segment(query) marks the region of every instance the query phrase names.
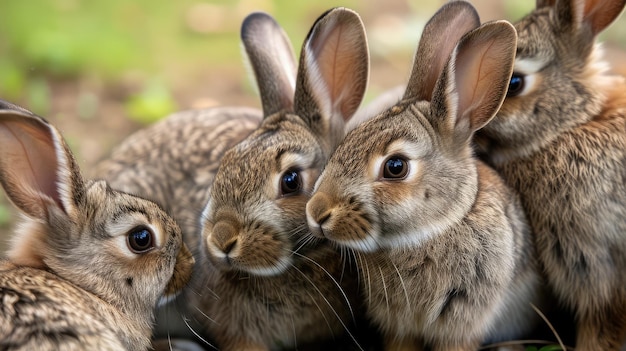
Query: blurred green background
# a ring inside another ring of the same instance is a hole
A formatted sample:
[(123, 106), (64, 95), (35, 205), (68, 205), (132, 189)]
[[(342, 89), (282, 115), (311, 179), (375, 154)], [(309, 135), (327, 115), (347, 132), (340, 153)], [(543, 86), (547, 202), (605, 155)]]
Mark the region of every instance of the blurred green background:
[[(273, 15), (289, 35), (297, 53), (309, 28), (317, 17), (331, 6), (347, 6), (360, 13), (366, 26), (371, 52), (372, 71), (366, 101), (388, 88), (403, 83), (407, 79), (413, 53), (423, 25), (443, 2), (432, 0), (381, 0), (377, 1), (337, 0), (304, 1), (300, 0), (179, 1), (123, 0), (92, 1), (70, 0), (2, 0), (0, 7), (0, 97), (22, 105), (47, 118), (60, 129), (72, 147), (86, 174), (90, 174), (89, 167), (108, 154), (111, 148), (131, 132), (178, 110), (219, 105), (240, 105), (256, 107), (260, 105), (242, 58), (239, 39), (239, 27), (244, 17), (251, 12), (261, 10)], [(534, 0), (475, 0), (475, 4), (483, 20), (503, 18), (515, 21), (534, 7)], [(624, 52), (626, 48), (626, 15), (601, 36), (609, 49), (607, 55), (620, 73), (626, 73)], [(0, 250), (15, 217), (15, 211), (0, 193)]]

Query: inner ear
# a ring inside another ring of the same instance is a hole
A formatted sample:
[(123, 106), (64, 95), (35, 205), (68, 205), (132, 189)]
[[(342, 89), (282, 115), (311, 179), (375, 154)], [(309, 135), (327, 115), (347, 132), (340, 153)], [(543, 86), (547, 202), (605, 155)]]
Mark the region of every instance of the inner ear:
[(46, 221), (50, 205), (54, 205), (66, 214), (72, 215), (76, 206), (76, 199), (81, 196), (84, 185), (81, 175), (69, 149), (56, 129), (44, 120), (36, 116), (24, 114), (18, 111), (0, 111), (0, 180), (10, 199), (23, 211), (31, 217)]
[[(296, 113), (314, 130), (325, 138), (327, 133), (336, 133), (343, 134), (343, 124), (352, 117), (362, 100), (367, 84), (369, 72), (369, 56), (364, 28), (359, 16), (354, 11), (344, 8), (335, 8), (327, 12), (318, 19), (309, 33), (302, 49), (296, 87), (294, 108)], [(341, 130), (335, 131), (328, 128)]]
[(563, 27), (563, 31), (571, 30), (583, 34), (585, 30), (590, 30), (592, 37), (596, 36), (618, 18), (626, 4), (626, 0), (609, 1), (599, 0), (558, 0), (554, 6), (559, 24)]

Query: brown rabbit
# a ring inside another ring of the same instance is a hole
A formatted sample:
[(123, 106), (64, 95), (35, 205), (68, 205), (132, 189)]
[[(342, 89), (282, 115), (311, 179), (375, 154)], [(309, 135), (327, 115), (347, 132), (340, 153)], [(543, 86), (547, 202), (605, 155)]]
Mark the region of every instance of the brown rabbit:
[(465, 1), (452, 1), (443, 6), (426, 25), (413, 64), (413, 69), (403, 101), (348, 133), (329, 161), (316, 184), (314, 193), (307, 205), (307, 219), (312, 233), (351, 250), (357, 262), (368, 315), (384, 334), (387, 350), (421, 350), (427, 345), (433, 350), (475, 350), (481, 343), (516, 338), (532, 330), (539, 319), (530, 305), (542, 302), (541, 279), (525, 217), (515, 193), (508, 188), (495, 172), (473, 156), (470, 137), (494, 116), (505, 96), (515, 54), (516, 34), (512, 25), (504, 21), (487, 23), (481, 26), (474, 8)]
[(6, 259), (0, 262), (0, 350), (146, 350), (149, 346), (155, 306), (162, 295), (172, 296), (178, 293), (190, 278), (193, 258), (182, 242), (182, 234), (176, 223), (153, 202), (113, 190), (104, 182), (84, 181), (70, 151), (59, 132), (43, 119), (11, 104), (0, 102), (0, 181), (9, 198), (24, 214), (24, 221), (14, 237)]
[[(354, 113), (361, 101), (367, 84), (369, 64), (365, 33), (359, 15), (342, 7), (327, 12), (316, 21), (303, 45), (295, 90), (268, 88), (268, 80), (257, 80), (261, 91), (270, 89), (274, 92), (273, 99), (263, 99), (264, 119), (259, 128), (224, 155), (211, 188), (208, 202), (202, 216), (202, 244), (194, 289), (189, 295), (197, 309), (194, 317), (204, 321), (204, 329), (213, 337), (221, 350), (266, 350), (281, 347), (299, 347), (308, 342), (324, 340), (341, 335), (352, 320), (351, 308), (356, 309), (351, 298), (356, 287), (356, 281), (335, 250), (326, 243), (311, 243), (304, 239), (307, 232), (305, 212), (305, 205), (317, 177), (331, 153), (344, 135), (344, 124)], [(289, 76), (269, 52), (263, 52), (263, 43), (252, 45), (252, 50), (266, 57), (254, 72), (274, 73), (267, 79), (281, 80), (283, 88), (289, 86)], [(244, 44), (249, 30), (256, 30), (244, 23), (243, 32)]]
[(554, 1), (537, 1), (538, 8), (515, 25), (519, 34), (516, 62), (507, 97), (499, 113), (476, 137), (490, 163), (496, 168), (508, 183), (518, 191), (536, 237), (536, 246), (550, 285), (562, 303), (575, 313), (577, 322), (576, 348), (582, 350), (618, 350), (626, 337), (626, 85), (623, 78), (607, 75), (608, 64), (601, 60), (601, 50), (594, 38), (618, 17), (626, 4), (625, 0), (595, 1), (558, 0)]

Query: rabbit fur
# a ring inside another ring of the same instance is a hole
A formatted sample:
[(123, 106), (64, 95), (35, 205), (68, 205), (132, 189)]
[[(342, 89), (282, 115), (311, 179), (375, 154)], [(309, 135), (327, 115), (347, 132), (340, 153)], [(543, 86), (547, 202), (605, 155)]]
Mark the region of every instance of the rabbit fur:
[[(356, 293), (356, 281), (331, 245), (320, 244), (312, 246), (302, 239), (306, 231), (305, 204), (314, 182), (331, 152), (343, 137), (345, 124), (355, 112), (364, 94), (369, 71), (368, 52), (364, 29), (359, 16), (349, 9), (335, 8), (327, 12), (316, 21), (303, 44), (294, 90), (288, 89), (290, 72), (284, 72), (284, 65), (275, 60), (262, 60), (274, 73), (273, 78), (284, 81), (280, 90), (268, 86), (264, 79), (258, 79), (259, 91), (272, 90), (277, 98), (263, 100), (264, 119), (260, 126), (247, 138), (226, 152), (219, 165), (202, 218), (202, 245), (198, 261), (203, 267), (194, 280), (196, 293), (191, 295), (199, 312), (196, 318), (205, 320), (205, 327), (214, 337), (219, 347), (225, 350), (255, 349), (260, 350), (297, 346), (311, 341), (328, 339), (341, 335), (352, 322), (353, 297)], [(250, 23), (244, 21), (243, 36), (245, 44)], [(268, 71), (267, 66), (260, 69), (253, 65), (257, 76)], [(232, 316), (235, 308), (238, 316)]]
[[(343, 128), (359, 105), (366, 86), (369, 66), (365, 34), (358, 16), (348, 9), (335, 9), (318, 21), (304, 47), (299, 73), (291, 45), (281, 27), (266, 13), (252, 13), (242, 24), (242, 41), (258, 84), (263, 111), (239, 107), (224, 107), (178, 113), (127, 138), (98, 169), (97, 173), (117, 188), (149, 198), (167, 208), (182, 227), (184, 238), (197, 258), (193, 283), (179, 303), (191, 321), (193, 332), (216, 341), (218, 347), (225, 350), (262, 349), (303, 345), (308, 341), (339, 336), (351, 322), (351, 291), (356, 289), (348, 267), (344, 267), (331, 247), (322, 245), (311, 253), (304, 244), (300, 249), (298, 238), (306, 227), (304, 216), (306, 189), (310, 189), (325, 160), (343, 135)], [(283, 271), (261, 270), (253, 272), (220, 266), (219, 262), (212, 262), (206, 247), (212, 209), (228, 208), (235, 201), (242, 202), (234, 221), (266, 216), (268, 235), (259, 229), (260, 250), (242, 255), (252, 262), (267, 251), (290, 252)], [(277, 186), (279, 174), (287, 161), (295, 168), (302, 166), (303, 188), (296, 196), (269, 198), (261, 190)], [(192, 337), (186, 325), (174, 326), (171, 320), (158, 327), (161, 335), (177, 327), (184, 337)], [(345, 84), (333, 70), (349, 72)], [(276, 235), (282, 241), (277, 244), (262, 237)], [(276, 165), (276, 156), (282, 153), (291, 154), (282, 161)], [(329, 65), (334, 54), (346, 56)], [(347, 47), (337, 49), (331, 46), (337, 42)]]
[(105, 182), (84, 180), (70, 150), (59, 132), (45, 120), (20, 107), (0, 101), (0, 182), (9, 198), (23, 213), (23, 220), (12, 240), (6, 259), (0, 260), (0, 349), (5, 350), (145, 350), (149, 346), (155, 306), (163, 296), (172, 297), (181, 291), (190, 278), (193, 258), (182, 242), (182, 234), (175, 221), (153, 202), (111, 189)]
[(316, 237), (328, 239), (349, 252), (357, 263), (368, 316), (384, 334), (386, 350), (421, 350), (427, 346), (434, 350), (475, 350), (481, 343), (514, 339), (531, 331), (539, 321), (530, 303), (541, 305), (543, 300), (542, 281), (525, 216), (515, 192), (506, 186), (497, 173), (473, 156), (471, 136), (495, 115), (504, 97), (513, 66), (516, 38), (514, 27), (506, 21), (491, 22), (481, 26), (474, 8), (465, 1), (452, 1), (443, 6), (426, 25), (415, 56), (412, 73), (402, 101), (348, 133), (331, 158), (316, 183), (314, 192), (306, 207), (307, 219), (311, 231)]
[(576, 348), (582, 350), (617, 350), (626, 338), (626, 85), (623, 78), (608, 74), (608, 65), (601, 57), (601, 47), (596, 41), (597, 35), (618, 17), (626, 4), (624, 0), (600, 1), (557, 0), (553, 1), (537, 1), (536, 9), (515, 24), (519, 37), (515, 68), (508, 94), (498, 114), (477, 136), (477, 142), (486, 160), (495, 167), (511, 187), (518, 191), (534, 234), (539, 256), (549, 284), (560, 302), (576, 315)]

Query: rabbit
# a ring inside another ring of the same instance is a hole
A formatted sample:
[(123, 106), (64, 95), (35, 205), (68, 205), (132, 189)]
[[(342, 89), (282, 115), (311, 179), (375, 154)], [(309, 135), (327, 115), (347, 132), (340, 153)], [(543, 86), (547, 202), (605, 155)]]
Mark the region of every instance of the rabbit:
[[(151, 199), (168, 210), (179, 224), (183, 233), (183, 238), (195, 257), (199, 246), (199, 226), (200, 216), (208, 197), (208, 192), (224, 152), (242, 140), (259, 127), (264, 111), (249, 107), (221, 106), (206, 109), (177, 112), (154, 124), (127, 137), (109, 155), (97, 165), (95, 175), (107, 181), (113, 188)], [(265, 60), (278, 59), (284, 71), (289, 73), (289, 80), (274, 80), (270, 71), (263, 77), (268, 88), (259, 91), (263, 100), (271, 103), (273, 91), (294, 91), (296, 66), (291, 44), (283, 30), (269, 14), (258, 12), (248, 16), (244, 22), (255, 29), (247, 32), (247, 41), (255, 43), (257, 47), (267, 50)], [(173, 301), (172, 305), (162, 306), (157, 315), (156, 338), (195, 338), (194, 323), (184, 321), (189, 313), (185, 301)], [(248, 56), (253, 63), (261, 58), (253, 53)], [(182, 314), (182, 318), (176, 318), (176, 314)], [(165, 344), (169, 346), (169, 339)]]
[(85, 181), (71, 152), (58, 130), (42, 118), (9, 103), (0, 102), (0, 182), (8, 197), (24, 213), (24, 221), (17, 231), (5, 258), (0, 261), (0, 350), (146, 350), (149, 346), (155, 305), (179, 293), (190, 278), (193, 258), (183, 243), (180, 229), (174, 220), (153, 202), (111, 189), (104, 181)]
[(623, 12), (626, 0), (590, 1), (557, 0), (553, 1), (537, 1), (536, 9), (515, 24), (519, 36), (516, 60), (506, 99), (496, 117), (476, 135), (476, 142), (482, 155), (519, 194), (535, 236), (535, 244), (549, 285), (560, 302), (576, 316), (576, 348), (582, 350), (618, 350), (626, 337), (626, 85), (624, 78), (608, 74), (608, 64), (601, 59), (602, 50), (595, 38)]
[[(345, 125), (355, 113), (364, 95), (369, 75), (369, 56), (364, 28), (358, 14), (346, 8), (334, 8), (319, 17), (311, 29), (303, 45), (294, 90), (290, 84), (291, 65), (285, 65), (275, 57), (292, 57), (283, 50), (281, 55), (266, 49), (266, 43), (247, 41), (248, 36), (258, 29), (252, 22), (243, 22), (242, 37), (249, 53), (256, 53), (260, 58), (252, 61), (260, 90), (272, 98), (263, 99), (264, 118), (259, 128), (223, 155), (209, 193), (209, 197), (201, 218), (202, 231), (197, 273), (192, 280), (189, 298), (196, 319), (203, 321), (203, 330), (211, 336), (221, 350), (265, 350), (281, 348), (300, 347), (305, 344), (338, 337), (351, 328), (359, 308), (355, 273), (348, 262), (342, 261), (340, 253), (327, 243), (310, 243), (304, 239), (306, 232), (305, 204), (314, 182), (332, 151), (343, 137)], [(362, 347), (350, 339), (350, 347)]]
[[(282, 29), (270, 15), (259, 12), (249, 15), (242, 24), (242, 41), (257, 80), (263, 111), (242, 107), (221, 107), (202, 110), (179, 112), (154, 125), (133, 134), (114, 150), (109, 158), (102, 161), (97, 168), (96, 174), (107, 180), (114, 188), (152, 199), (169, 210), (182, 228), (184, 240), (197, 258), (201, 250), (200, 239), (200, 223), (201, 213), (208, 200), (208, 195), (220, 161), (225, 152), (259, 127), (262, 117), (293, 111), (297, 67), (291, 44)], [(190, 338), (200, 334), (206, 339), (207, 334), (196, 330), (195, 319), (206, 320), (202, 312), (198, 311), (188, 321), (191, 327), (172, 318), (163, 311), (159, 311), (162, 320), (157, 325), (157, 336), (178, 336)], [(354, 67), (362, 77), (356, 84), (357, 91), (343, 100), (346, 120), (360, 102), (367, 80), (367, 61)], [(196, 307), (187, 300), (206, 299), (205, 304), (214, 303), (207, 288), (202, 287), (196, 290), (192, 289), (185, 295), (180, 297), (176, 307), (184, 314), (190, 314)], [(313, 275), (322, 274), (321, 268), (303, 277), (293, 268), (289, 273), (298, 277), (282, 279), (287, 282), (313, 279)], [(196, 260), (195, 274), (201, 277), (213, 272), (204, 273), (203, 270), (216, 270), (211, 265), (201, 264)], [(259, 347), (276, 347), (282, 340), (258, 342)], [(241, 307), (226, 303), (231, 309), (224, 318), (231, 319)], [(326, 40), (318, 35), (316, 45), (321, 49), (329, 49), (319, 39)], [(269, 123), (281, 117), (265, 118), (266, 129), (273, 125)], [(323, 116), (335, 125), (339, 116)], [(355, 45), (366, 45), (365, 40), (357, 37)], [(326, 30), (332, 34), (327, 39), (334, 40), (339, 37), (334, 32)], [(367, 60), (367, 49), (361, 49), (362, 59)], [(331, 137), (323, 136), (319, 143), (325, 143)], [(296, 334), (297, 342), (302, 347), (301, 336)], [(312, 92), (326, 93), (320, 87)], [(350, 284), (346, 274), (344, 288)], [(335, 134), (342, 135), (340, 124)], [(335, 290), (329, 295), (334, 296), (340, 290)], [(317, 62), (328, 62), (327, 57)], [(320, 126), (328, 122), (319, 120)], [(292, 331), (287, 339), (294, 338)], [(322, 280), (327, 278), (320, 277), (313, 280)], [(301, 104), (306, 100), (299, 98)], [(266, 285), (273, 286), (269, 280)], [(254, 326), (255, 330), (263, 326)], [(291, 326), (291, 316), (288, 322)]]
[(367, 315), (383, 334), (386, 350), (421, 350), (427, 347), (433, 350), (476, 350), (480, 344), (513, 339), (533, 331), (540, 320), (530, 304), (543, 305), (542, 279), (532, 243), (531, 233), (517, 196), (493, 170), (474, 156), (471, 136), (494, 116), (505, 96), (515, 54), (516, 34), (512, 25), (504, 20), (481, 25), (473, 5), (463, 1), (452, 1), (444, 5), (426, 24), (414, 59), (412, 72), (402, 101), (349, 132), (333, 154), (315, 184), (313, 194), (306, 206), (307, 221), (313, 240), (321, 238), (352, 252), (357, 262)]

